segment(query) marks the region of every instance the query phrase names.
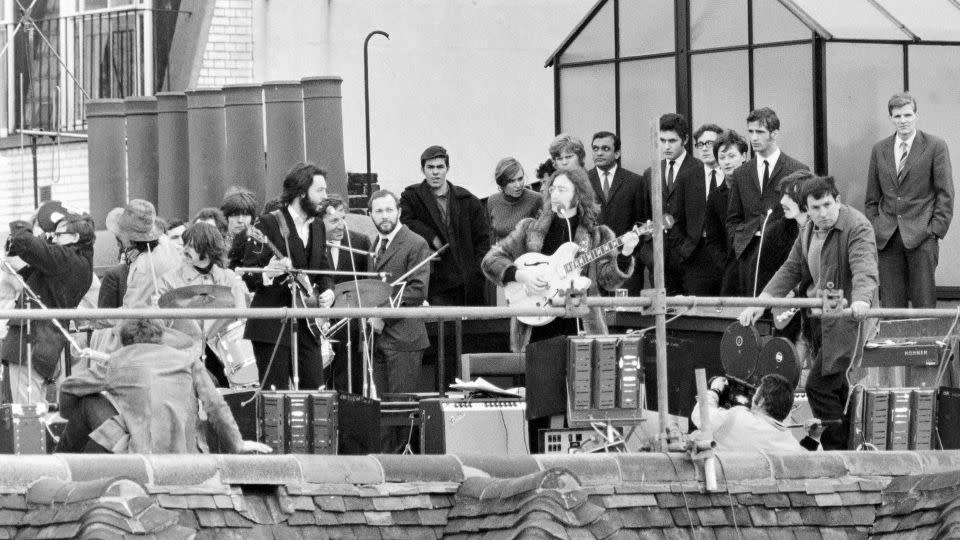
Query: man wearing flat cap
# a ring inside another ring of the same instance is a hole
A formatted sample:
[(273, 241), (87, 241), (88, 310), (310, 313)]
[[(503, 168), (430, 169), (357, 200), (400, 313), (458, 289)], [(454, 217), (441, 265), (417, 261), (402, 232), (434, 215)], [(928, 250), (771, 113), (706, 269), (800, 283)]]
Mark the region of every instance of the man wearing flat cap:
[(443, 146), (429, 146), (422, 154), (420, 161), (424, 179), (421, 183), (408, 186), (400, 196), (400, 218), (403, 223), (426, 240), (434, 251), (449, 243), (449, 246), (433, 264), (428, 291), (428, 297), (430, 305), (480, 305), (484, 303), (484, 279), (480, 269), (480, 263), (490, 246), (488, 224), (484, 208), (479, 199), (466, 189), (452, 184), (446, 179), (450, 164), (448, 153)]

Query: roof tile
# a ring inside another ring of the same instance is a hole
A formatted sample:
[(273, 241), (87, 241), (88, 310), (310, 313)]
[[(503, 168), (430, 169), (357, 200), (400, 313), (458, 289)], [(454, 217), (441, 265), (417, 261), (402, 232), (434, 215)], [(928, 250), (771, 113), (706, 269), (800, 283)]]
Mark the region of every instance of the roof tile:
[[(300, 464), (304, 481), (308, 483), (322, 484), (329, 483), (358, 484), (380, 484), (385, 481), (384, 472), (378, 459), (371, 456), (339, 456), (333, 457), (321, 455), (298, 454), (293, 456)], [(336, 467), (330, 466), (331, 459), (336, 459)]]
[(380, 464), (383, 470), (383, 477), (385, 482), (403, 482), (412, 481), (416, 482), (433, 481), (463, 481), (464, 477), (463, 471), (459, 461), (454, 456), (439, 456), (435, 455), (427, 456), (406, 456), (382, 454), (373, 456)]
[(616, 511), (619, 515), (625, 527), (641, 528), (654, 527), (670, 527), (674, 526), (674, 521), (672, 513), (669, 510), (660, 508), (634, 507), (636, 508), (622, 508)]
[(296, 511), (287, 517), (286, 523), (292, 526), (298, 526), (313, 525), (316, 523), (313, 511)]
[(221, 509), (221, 510), (226, 526), (236, 528), (251, 528), (256, 525), (253, 521), (248, 519), (235, 510), (229, 509)]
[(772, 508), (789, 507), (791, 503), (788, 495), (781, 493), (775, 494), (764, 494), (762, 497), (762, 503), (767, 507)]
[(803, 524), (803, 520), (799, 511), (795, 509), (777, 509), (777, 520), (780, 527), (795, 527)]
[(426, 510), (422, 509), (417, 511), (420, 521), (420, 523), (426, 526), (442, 526), (447, 524), (448, 518), (447, 520), (448, 510)]
[(752, 524), (757, 527), (775, 527), (779, 525), (778, 516), (778, 512), (776, 509), (772, 509), (759, 506), (752, 506), (748, 508)]
[(367, 524), (371, 526), (377, 526), (377, 527), (393, 525), (394, 522), (390, 511), (368, 511), (363, 513)]
[(4, 508), (16, 510), (27, 510), (26, 498), (25, 494), (5, 494), (0, 496), (0, 508)]
[(314, 514), (315, 523), (320, 526), (324, 526), (337, 525), (339, 524), (337, 517), (338, 514), (321, 510), (314, 510), (313, 514)]
[(0, 511), (0, 526), (15, 526), (20, 524), (27, 511), (20, 510), (4, 509)]
[(326, 496), (316, 496), (313, 498), (315, 505), (325, 511), (334, 512), (342, 512), (346, 511), (344, 498), (335, 496), (330, 495)]
[(336, 518), (341, 525), (353, 525), (366, 524), (366, 518), (363, 511), (347, 511), (347, 512), (336, 514)]
[(839, 493), (830, 493), (828, 494), (819, 494), (813, 495), (815, 502), (817, 506), (839, 506), (843, 505), (843, 501)]
[(670, 510), (673, 517), (673, 520), (677, 527), (688, 527), (692, 525), (695, 526), (699, 526), (700, 524), (699, 516), (696, 510), (685, 508), (674, 508)]
[(615, 508), (645, 506), (657, 506), (657, 497), (652, 494), (631, 494), (629, 495), (612, 495), (600, 497), (599, 504), (606, 508)]
[(201, 527), (225, 527), (226, 523), (222, 513), (218, 510), (199, 509), (195, 511), (199, 523)]
[(344, 504), (347, 511), (369, 511), (376, 510), (374, 503), (376, 499), (364, 497), (343, 497)]
[(702, 525), (707, 526), (712, 526), (732, 524), (727, 513), (724, 508), (702, 508), (697, 510), (698, 516)]

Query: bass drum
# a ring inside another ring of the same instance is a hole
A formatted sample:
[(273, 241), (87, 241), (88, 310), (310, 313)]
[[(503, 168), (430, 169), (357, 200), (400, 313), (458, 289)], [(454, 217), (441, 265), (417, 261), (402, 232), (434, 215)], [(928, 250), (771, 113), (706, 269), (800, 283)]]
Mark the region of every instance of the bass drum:
[(236, 321), (228, 326), (221, 332), (207, 340), (208, 345), (218, 357), (223, 365), (225, 374), (231, 388), (255, 386), (259, 384), (258, 372), (252, 344), (249, 340), (243, 339), (245, 321)]

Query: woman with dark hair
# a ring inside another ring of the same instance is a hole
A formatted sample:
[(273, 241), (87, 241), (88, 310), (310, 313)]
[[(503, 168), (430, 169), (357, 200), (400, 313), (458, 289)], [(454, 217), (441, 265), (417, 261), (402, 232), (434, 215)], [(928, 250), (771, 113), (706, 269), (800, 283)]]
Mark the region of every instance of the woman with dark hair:
[[(483, 259), (481, 267), (487, 279), (501, 287), (515, 280), (531, 291), (544, 291), (550, 285), (531, 268), (518, 268), (512, 262), (525, 253), (534, 252), (551, 255), (564, 243), (573, 242), (579, 245), (582, 251), (593, 249), (615, 238), (614, 232), (598, 222), (599, 207), (594, 200), (594, 193), (584, 169), (578, 168), (565, 171), (557, 170), (545, 183), (540, 217), (522, 219), (510, 234), (495, 245)], [(612, 292), (632, 274), (634, 267), (633, 252), (640, 239), (635, 233), (627, 233), (621, 250), (608, 253), (583, 267), (590, 281), (589, 294), (598, 296), (600, 287)], [(576, 335), (578, 319), (558, 318), (544, 326), (532, 327), (521, 323), (511, 339), (511, 348), (518, 353), (527, 343), (561, 335)], [(601, 309), (591, 309), (590, 314), (583, 321), (586, 331), (591, 334), (608, 333)]]
[(235, 187), (228, 190), (221, 204), (220, 209), (226, 218), (227, 222), (227, 231), (224, 236), (225, 244), (228, 248), (227, 267), (232, 269), (238, 266), (242, 257), (247, 228), (253, 224), (258, 214), (258, 203), (253, 193), (244, 189)]
[[(158, 290), (160, 295), (178, 288), (200, 285), (219, 285), (229, 287), (233, 293), (234, 307), (246, 307), (247, 288), (243, 281), (231, 270), (224, 267), (225, 248), (222, 236), (215, 226), (204, 222), (196, 222), (186, 229), (183, 234), (184, 246), (181, 265), (164, 274), (160, 279)], [(218, 335), (222, 330), (237, 319), (221, 319), (210, 321), (179, 319), (172, 322), (171, 326), (204, 343), (209, 337)], [(207, 367), (216, 378), (218, 385), (225, 387), (228, 383), (221, 365), (215, 361), (211, 362), (208, 354)]]

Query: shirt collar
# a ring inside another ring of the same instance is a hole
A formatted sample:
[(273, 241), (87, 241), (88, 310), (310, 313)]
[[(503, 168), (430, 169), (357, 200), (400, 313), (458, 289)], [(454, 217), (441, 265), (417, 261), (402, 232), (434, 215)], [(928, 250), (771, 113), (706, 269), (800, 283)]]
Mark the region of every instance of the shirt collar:
[(614, 163), (608, 171), (604, 171), (598, 167), (597, 169), (598, 175), (602, 179), (604, 174), (609, 174), (609, 178), (612, 180), (617, 170), (618, 166), (615, 161)]
[[(679, 169), (682, 163), (686, 157), (688, 152), (684, 151), (678, 158), (674, 160), (674, 164), (675, 172), (679, 171)], [(670, 166), (669, 160), (666, 160), (666, 166)]]
[(304, 226), (309, 226), (314, 221), (314, 217), (307, 218), (303, 211), (303, 209), (299, 207), (299, 201), (295, 201), (288, 206), (287, 209), (297, 227)]
[(758, 154), (756, 157), (757, 161), (757, 167), (760, 175), (762, 176), (763, 166), (764, 168), (763, 162), (766, 161), (769, 163), (769, 168), (771, 176), (774, 169), (781, 155), (782, 151), (778, 148), (768, 157), (764, 158)]
[(919, 131), (915, 129), (912, 135), (905, 141), (902, 141), (896, 133), (894, 137), (895, 141), (895, 150), (899, 150), (900, 146), (902, 142), (906, 142), (908, 149), (911, 149), (918, 132)]
[(392, 242), (398, 233), (403, 226), (402, 222), (397, 224), (397, 225), (391, 233), (385, 236), (382, 234), (378, 234), (379, 237), (377, 249), (379, 249), (379, 242), (386, 238), (388, 247)]
[(712, 172), (716, 170), (716, 181), (715, 186), (721, 184), (722, 184), (723, 180), (725, 177), (722, 169), (718, 166), (714, 168), (710, 168), (710, 167), (704, 164), (705, 177), (709, 178)]

